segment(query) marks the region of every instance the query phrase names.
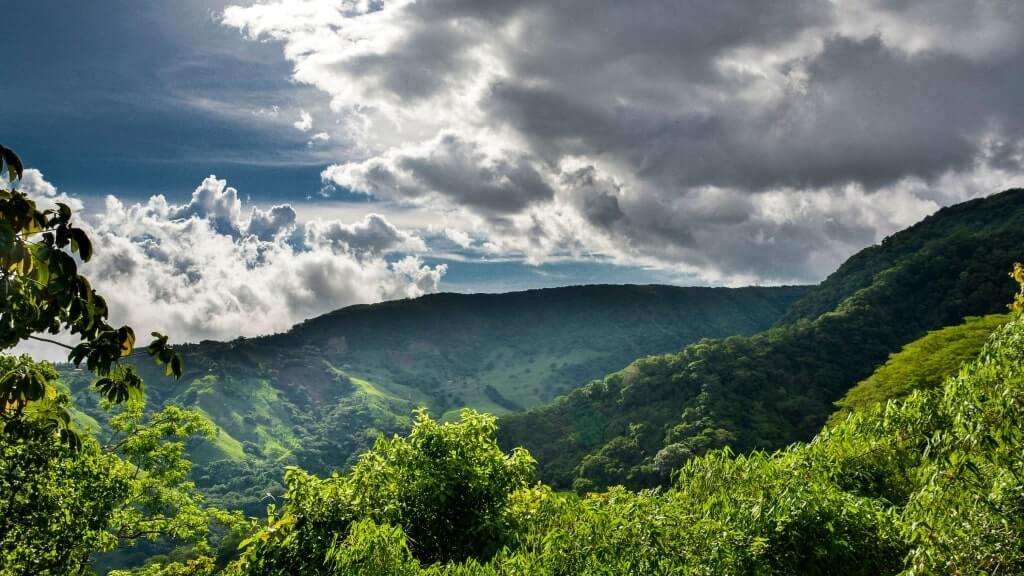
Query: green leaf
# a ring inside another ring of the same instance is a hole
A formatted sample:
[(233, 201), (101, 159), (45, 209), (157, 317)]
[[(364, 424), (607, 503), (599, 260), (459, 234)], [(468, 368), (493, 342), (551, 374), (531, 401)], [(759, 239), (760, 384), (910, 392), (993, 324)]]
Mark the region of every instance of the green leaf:
[(71, 228), (72, 249), (77, 251), (83, 262), (88, 262), (92, 255), (92, 245), (90, 240), (84, 230), (77, 228)]
[(6, 147), (0, 146), (0, 154), (7, 165), (9, 178), (9, 182), (13, 182), (21, 178), (23, 174), (23, 166), (21, 160), (14, 151)]
[(168, 375), (173, 375), (177, 380), (181, 377), (183, 369), (182, 360), (181, 356), (175, 352), (170, 362), (168, 365), (166, 370)]
[(133, 330), (127, 326), (123, 326), (118, 331), (118, 338), (120, 346), (120, 355), (123, 357), (131, 354), (132, 350), (134, 349), (135, 337)]
[(71, 428), (63, 428), (58, 431), (58, 438), (73, 452), (79, 452), (82, 447), (82, 441), (79, 435)]
[(44, 244), (33, 244), (30, 249), (36, 261), (34, 270), (35, 274), (35, 279), (40, 285), (45, 285), (49, 282), (50, 272), (47, 261), (49, 257), (50, 249), (48, 245)]
[(98, 380), (94, 385), (97, 391), (107, 400), (113, 403), (118, 404), (127, 400), (130, 395), (130, 391), (125, 382), (114, 379), (110, 377), (105, 377)]
[(16, 233), (8, 222), (4, 220), (0, 220), (0, 251), (4, 251), (9, 250), (12, 245), (13, 245)]
[(158, 363), (163, 364), (168, 364), (173, 357), (174, 353), (171, 349), (165, 347), (160, 350), (157, 356)]
[(154, 339), (147, 347), (147, 353), (151, 356), (155, 356), (167, 346), (168, 337), (156, 332), (151, 332)]

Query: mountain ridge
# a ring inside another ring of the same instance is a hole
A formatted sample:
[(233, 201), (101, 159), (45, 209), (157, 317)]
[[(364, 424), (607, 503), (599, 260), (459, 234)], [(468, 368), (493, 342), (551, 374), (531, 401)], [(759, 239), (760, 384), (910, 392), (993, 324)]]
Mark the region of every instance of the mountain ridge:
[[(582, 387), (548, 405), (502, 418), (499, 437), (504, 447), (525, 446), (540, 461), (542, 478), (558, 487), (591, 490), (614, 484), (639, 487), (667, 484), (671, 472), (687, 460), (710, 449), (730, 445), (739, 451), (780, 448), (794, 441), (810, 439), (821, 427), (832, 410), (832, 403), (900, 347), (930, 331), (960, 321), (963, 317), (1003, 311), (1013, 292), (1013, 282), (1006, 276), (1024, 244), (1024, 190), (1013, 189), (945, 209), (855, 255), (793, 306), (773, 329), (750, 336), (695, 343), (679, 353), (641, 358), (625, 369)], [(831, 310), (808, 319), (833, 301), (837, 302)]]

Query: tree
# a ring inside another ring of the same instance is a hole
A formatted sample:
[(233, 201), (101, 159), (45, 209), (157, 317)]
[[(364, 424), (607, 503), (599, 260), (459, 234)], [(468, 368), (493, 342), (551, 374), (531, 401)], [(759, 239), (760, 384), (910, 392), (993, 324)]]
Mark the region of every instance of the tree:
[[(11, 149), (0, 145), (0, 174), (6, 166), (8, 185), (0, 189), (0, 350), (10, 349), (25, 339), (40, 340), (69, 348), (69, 360), (79, 366), (83, 361), (97, 377), (95, 388), (108, 401), (120, 403), (141, 393), (143, 384), (133, 367), (121, 361), (134, 354), (135, 334), (130, 326), (113, 327), (108, 322), (108, 309), (105, 301), (78, 272), (78, 261), (88, 262), (94, 250), (86, 232), (72, 222), (72, 209), (61, 202), (54, 208), (40, 210), (34, 201), (15, 188), (23, 173), (23, 163)], [(28, 417), (43, 418), (69, 443), (77, 443), (66, 410), (46, 402), (48, 394), (45, 375), (27, 363), (20, 363), (0, 374), (0, 430), (15, 429)], [(153, 340), (144, 351), (165, 367), (168, 374), (179, 378), (182, 371), (182, 359), (168, 344), (167, 336), (153, 332)], [(78, 337), (81, 341), (73, 347), (37, 334), (43, 333), (56, 335), (63, 331)], [(25, 410), (31, 402), (43, 402), (46, 406), (26, 415)]]
[[(135, 333), (129, 326), (113, 327), (107, 322), (107, 304), (78, 271), (78, 263), (90, 260), (93, 248), (86, 232), (73, 224), (71, 208), (63, 204), (41, 211), (31, 199), (15, 189), (23, 172), (21, 160), (9, 149), (0, 145), (0, 169), (5, 168), (10, 188), (0, 188), (0, 343), (2, 351), (30, 338), (69, 348), (69, 360), (77, 365), (84, 363), (97, 378), (94, 387), (111, 413), (110, 426), (115, 435), (106, 446), (90, 435), (73, 430), (70, 399), (57, 386), (57, 373), (52, 365), (26, 357), (0, 356), (0, 576), (85, 574), (92, 554), (146, 539), (167, 538), (194, 544), (199, 553), (210, 552), (206, 539), (211, 520), (237, 526), (240, 517), (202, 506), (202, 497), (188, 477), (191, 465), (184, 457), (184, 440), (197, 435), (212, 436), (214, 427), (198, 412), (171, 407), (147, 417), (143, 409), (143, 381), (127, 361), (135, 358)], [(173, 377), (180, 377), (183, 363), (164, 335), (153, 333), (154, 339), (141, 354), (152, 356)], [(80, 339), (74, 346), (36, 334), (65, 332)]]
[[(0, 433), (0, 524), (0, 575), (41, 574), (63, 575), (84, 573), (93, 553), (132, 546), (140, 540), (162, 538), (194, 545), (201, 558), (212, 554), (206, 542), (210, 522), (218, 522), (237, 527), (241, 517), (203, 506), (202, 497), (188, 477), (191, 465), (184, 457), (184, 440), (197, 435), (212, 435), (212, 425), (198, 413), (171, 407), (145, 418), (141, 402), (132, 400), (110, 420), (117, 435), (105, 445), (86, 432), (75, 436), (80, 440), (73, 448), (43, 420), (28, 419), (22, 423), (19, 434)], [(31, 368), (46, 375), (49, 389), (56, 374), (51, 366), (39, 363)], [(32, 359), (0, 356), (0, 368), (12, 363), (31, 364)], [(61, 408), (71, 407), (66, 396), (59, 392), (50, 402)]]
[[(95, 439), (86, 436), (73, 448), (50, 428), (46, 420), (28, 419), (20, 423), (18, 434), (0, 433), (0, 526), (0, 573), (4, 576), (26, 574), (73, 574), (81, 572), (92, 551), (109, 548), (112, 544), (105, 528), (119, 502), (125, 501), (130, 480), (118, 466), (116, 457), (104, 453)], [(31, 359), (0, 356), (0, 367), (8, 371), (12, 364), (30, 364)], [(56, 376), (51, 366), (31, 366), (48, 379)], [(50, 402), (62, 410), (67, 406), (66, 397), (56, 396)]]
[[(513, 494), (526, 487), (533, 477), (535, 461), (521, 448), (505, 455), (495, 441), (496, 418), (465, 409), (459, 422), (439, 423), (420, 410), (409, 436), (381, 437), (346, 476), (336, 474), (322, 480), (295, 468), (288, 468), (286, 503), (279, 518), (272, 507), (266, 527), (242, 543), (245, 551), (233, 570), (238, 574), (350, 574), (356, 564), (391, 567), (381, 574), (405, 574), (416, 561), (426, 564), (490, 557), (508, 543), (509, 527), (508, 505)], [(373, 551), (386, 543), (390, 547), (385, 555)]]

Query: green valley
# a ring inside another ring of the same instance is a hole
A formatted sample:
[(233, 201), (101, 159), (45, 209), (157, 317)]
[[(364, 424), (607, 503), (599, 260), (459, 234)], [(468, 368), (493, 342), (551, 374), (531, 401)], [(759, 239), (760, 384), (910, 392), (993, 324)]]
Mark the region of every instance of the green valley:
[[(539, 406), (592, 379), (625, 366), (637, 356), (676, 350), (700, 339), (759, 332), (777, 322), (792, 303), (808, 293), (806, 287), (752, 288), (682, 288), (667, 286), (606, 286), (585, 286), (504, 294), (436, 294), (415, 299), (346, 308), (305, 322), (284, 334), (229, 342), (205, 342), (177, 347), (187, 362), (180, 382), (168, 383), (152, 363), (144, 362), (137, 366), (150, 385), (146, 390), (152, 409), (171, 404), (197, 408), (214, 422), (218, 430), (213, 442), (191, 446), (198, 484), (217, 502), (258, 513), (267, 494), (281, 494), (280, 466), (291, 463), (321, 473), (348, 468), (379, 435), (407, 429), (413, 409), (422, 406), (441, 419), (455, 418), (464, 406), (499, 415)], [(105, 418), (81, 371), (64, 370), (84, 420)]]

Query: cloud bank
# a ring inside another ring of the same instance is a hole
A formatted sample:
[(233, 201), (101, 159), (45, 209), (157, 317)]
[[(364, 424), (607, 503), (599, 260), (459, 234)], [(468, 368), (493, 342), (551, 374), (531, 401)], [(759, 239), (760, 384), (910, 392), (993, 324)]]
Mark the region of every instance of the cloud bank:
[(1018, 70), (1024, 55), (1024, 4), (1002, 0), (814, 0), (638, 1), (432, 0), (274, 0), (225, 10), (221, 21), (251, 39), (277, 41), (293, 67), (293, 80), (322, 90), (341, 124), (361, 145), (323, 171), (324, 181), (345, 190), (437, 214), (459, 213), (481, 249), (521, 255), (530, 261), (598, 254), (625, 263), (690, 271), (711, 282), (818, 281), (849, 254), (947, 204), (1021, 184), (1024, 171), (1024, 77)]
[[(325, 220), (298, 221), (292, 206), (246, 207), (228, 182), (210, 175), (195, 190), (188, 204), (173, 205), (160, 195), (130, 206), (109, 195), (102, 209), (81, 217), (94, 242), (95, 257), (81, 268), (98, 291), (107, 297), (113, 320), (146, 332), (156, 330), (169, 334), (177, 342), (253, 336), (282, 331), (303, 320), (347, 305), (416, 296), (436, 291), (446, 270), (445, 265), (425, 266), (415, 254), (426, 248), (417, 235), (398, 229), (381, 216), (373, 213), (354, 223)], [(62, 198), (55, 187), (34, 170), (27, 170), (23, 190), (42, 200)]]

